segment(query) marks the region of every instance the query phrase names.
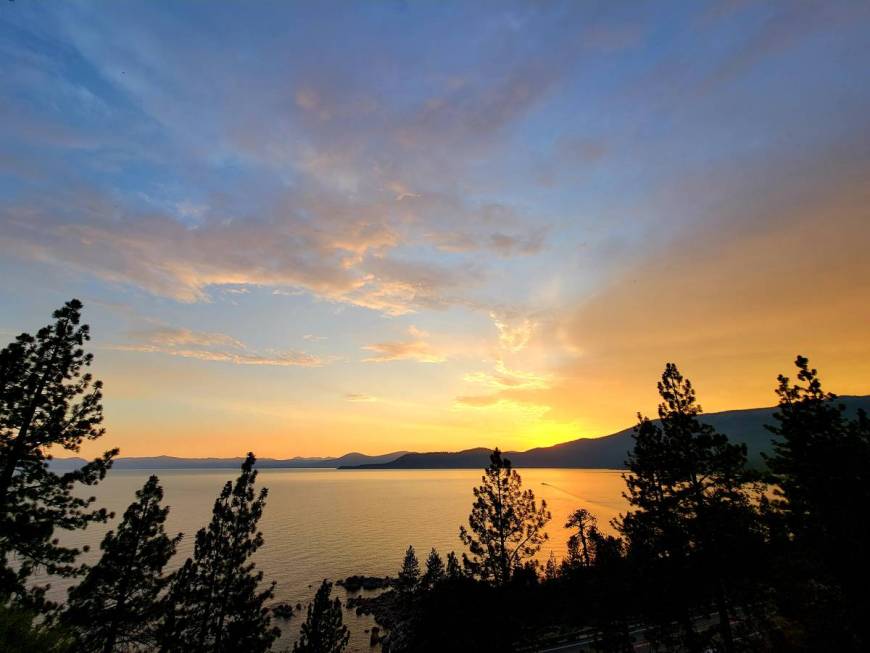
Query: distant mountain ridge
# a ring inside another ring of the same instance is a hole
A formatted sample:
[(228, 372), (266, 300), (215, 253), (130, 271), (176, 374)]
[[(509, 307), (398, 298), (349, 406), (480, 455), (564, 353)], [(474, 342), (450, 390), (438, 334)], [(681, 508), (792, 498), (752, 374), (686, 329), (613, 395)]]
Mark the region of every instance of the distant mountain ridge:
[[(244, 458), (184, 458), (168, 456), (154, 456), (152, 457), (118, 457), (113, 464), (113, 469), (238, 469), (241, 465)], [(296, 457), (288, 459), (261, 458), (256, 461), (259, 469), (273, 468), (334, 468), (364, 464), (375, 464), (392, 461), (406, 453), (402, 450), (381, 455), (368, 455), (356, 452), (352, 452), (339, 457)], [(52, 469), (60, 471), (76, 469), (87, 462), (84, 458), (74, 457), (70, 458), (57, 458), (51, 461)]]
[[(633, 446), (632, 434), (634, 426), (613, 434), (595, 438), (583, 438), (547, 447), (540, 447), (521, 452), (509, 451), (504, 453), (515, 467), (536, 468), (549, 467), (576, 468), (623, 469), (629, 451)], [(771, 452), (772, 435), (764, 426), (775, 423), (773, 415), (777, 407), (746, 409), (704, 414), (701, 419), (729, 437), (730, 441), (747, 444), (749, 464), (759, 468), (764, 465), (762, 454)], [(344, 469), (403, 469), (482, 468), (488, 466), (490, 450), (485, 448), (476, 448), (457, 452), (405, 453), (394, 461), (345, 466)], [(870, 413), (870, 396), (845, 396), (837, 398), (837, 402), (845, 405), (851, 415), (861, 408)]]
[[(296, 457), (288, 459), (261, 458), (257, 463), (260, 469), (277, 468), (289, 469), (314, 468), (364, 469), (479, 469), (488, 465), (491, 449), (481, 447), (455, 452), (410, 452), (400, 451), (374, 456), (353, 452), (337, 457)], [(633, 426), (615, 433), (599, 437), (583, 438), (547, 447), (539, 447), (524, 451), (508, 451), (504, 454), (516, 467), (537, 468), (548, 467), (602, 469), (623, 469), (628, 452), (632, 447)], [(757, 467), (764, 465), (761, 453), (770, 452), (772, 435), (764, 426), (774, 423), (773, 415), (777, 407), (766, 407), (704, 414), (702, 420), (728, 436), (732, 441), (746, 444), (750, 464)], [(113, 469), (236, 469), (243, 463), (243, 458), (182, 458), (167, 456), (148, 457), (122, 457), (115, 460)], [(870, 413), (870, 396), (838, 396), (837, 402), (846, 405), (848, 413), (853, 414), (860, 408)], [(73, 470), (88, 461), (79, 457), (54, 459), (50, 464), (57, 471)]]

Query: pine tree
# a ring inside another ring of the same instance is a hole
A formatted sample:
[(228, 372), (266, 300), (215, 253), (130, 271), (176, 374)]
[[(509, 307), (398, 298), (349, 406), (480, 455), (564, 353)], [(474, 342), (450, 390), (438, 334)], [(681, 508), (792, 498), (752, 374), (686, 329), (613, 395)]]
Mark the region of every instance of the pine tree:
[(253, 653), (267, 651), (281, 632), (271, 625), (270, 613), (265, 604), (274, 596), (274, 583), (264, 589), (259, 588), (263, 575), (249, 559), (263, 544), (262, 534), (256, 528), (263, 511), (267, 492), (264, 487), (255, 498), (254, 485), (258, 473), (254, 470), (255, 456), (249, 452), (236, 482), (227, 482), (214, 505), (211, 523), (197, 533), (193, 558), (188, 558), (175, 575), (166, 602), (166, 613), (159, 632), (160, 648), (165, 651), (211, 651), (215, 653), (242, 651)]
[(421, 581), (421, 585), (426, 589), (431, 589), (439, 582), (445, 578), (445, 568), (443, 560), (435, 548), (432, 548), (426, 560), (426, 568)]
[(576, 529), (577, 532), (568, 537), (568, 555), (564, 565), (571, 568), (581, 566), (590, 567), (592, 563), (592, 544), (591, 535), (597, 533), (597, 520), (589, 511), (583, 508), (578, 508), (569, 517), (565, 525), (565, 529)]
[[(836, 395), (823, 391), (817, 370), (809, 368), (807, 358), (798, 355), (795, 363), (798, 368), (798, 381), (804, 385), (792, 385), (788, 377), (780, 375), (778, 388), (779, 406), (774, 416), (778, 424), (769, 428), (777, 437), (773, 440), (774, 453), (766, 458), (776, 489), (777, 500), (773, 503), (786, 515), (788, 525), (794, 537), (816, 548), (823, 548), (827, 545), (822, 540), (832, 535), (844, 536), (855, 532), (850, 505), (863, 505), (862, 500), (870, 499), (870, 433), (866, 413), (860, 410), (853, 421), (846, 417), (845, 406), (836, 401)], [(850, 496), (850, 502), (844, 505), (843, 496)]]
[(81, 583), (70, 590), (63, 621), (77, 633), (77, 650), (107, 653), (139, 647), (154, 648), (154, 628), (160, 615), (159, 595), (169, 582), (169, 578), (162, 575), (163, 569), (175, 551), (181, 535), (171, 538), (166, 535), (164, 525), (169, 509), (161, 506), (163, 491), (156, 476), (151, 476), (142, 489), (136, 492), (136, 501), (129, 506), (116, 530), (107, 533), (100, 546), (103, 553), (98, 563), (90, 569)]
[(496, 448), (490, 456), (491, 461), (482, 478), (482, 485), (473, 489), (475, 500), (469, 518), (469, 528), (460, 527), (460, 538), (469, 549), (471, 556), (464, 556), (464, 561), (469, 570), (484, 580), (500, 585), (508, 582), (515, 570), (534, 557), (547, 537), (543, 530), (551, 515), (544, 500), (538, 508), (532, 489), (522, 490), (522, 482), (518, 473), (512, 469), (510, 461), (502, 457), (501, 452)]
[(847, 416), (845, 406), (832, 394), (824, 391), (816, 369), (809, 368), (808, 358), (799, 355), (794, 363), (798, 369), (797, 383), (793, 385), (788, 377), (780, 375), (776, 392), (779, 398), (776, 425), (768, 427), (776, 436), (773, 442), (774, 451), (767, 461), (775, 491), (773, 507), (781, 516), (787, 530), (788, 556), (796, 569), (785, 571), (790, 580), (781, 592), (787, 605), (799, 604), (795, 618), (815, 640), (810, 646), (863, 650), (869, 642), (864, 622), (870, 606), (864, 580), (870, 575), (865, 549), (870, 536), (870, 523), (866, 518), (856, 517), (855, 508), (870, 505), (870, 420), (862, 409), (853, 419)]
[(341, 603), (339, 599), (330, 600), (332, 584), (324, 580), (316, 593), (313, 603), (308, 605), (306, 620), (301, 626), (299, 640), (294, 644), (293, 653), (341, 653), (347, 646), (349, 639), (349, 632), (343, 621)]
[(626, 497), (633, 509), (618, 521), (617, 526), (628, 539), (635, 557), (644, 558), (650, 569), (658, 571), (659, 591), (671, 601), (658, 602), (656, 608), (665, 610), (663, 622), (681, 621), (688, 641), (695, 637), (689, 610), (699, 601), (699, 587), (715, 601), (719, 613), (721, 634), (726, 651), (733, 650), (726, 586), (731, 576), (737, 574), (742, 562), (739, 553), (746, 544), (747, 534), (755, 517), (744, 487), (747, 480), (745, 445), (730, 444), (727, 437), (698, 419), (702, 412), (690, 382), (682, 377), (675, 365), (668, 363), (657, 388), (663, 400), (659, 407), (659, 424), (641, 416), (634, 435), (635, 445), (627, 463), (630, 472), (624, 476), (628, 490)]
[(396, 587), (400, 594), (411, 594), (418, 588), (420, 581), (420, 568), (418, 559), (413, 546), (409, 546), (404, 557), (402, 566), (397, 576), (396, 583)]
[[(113, 450), (73, 472), (58, 474), (51, 471), (48, 464), (54, 447), (77, 453), (83, 441), (102, 437), (102, 384), (85, 371), (94, 358), (82, 348), (90, 338), (89, 326), (80, 324), (82, 304), (75, 298), (53, 313), (54, 323), (40, 329), (35, 336), (24, 333), (0, 352), (0, 603), (13, 600), (21, 604), (42, 605), (45, 587), (27, 587), (27, 581), (37, 567), (42, 567), (51, 575), (74, 576), (84, 571), (74, 563), (80, 550), (58, 544), (54, 531), (81, 529), (94, 522), (104, 522), (109, 516), (105, 510), (91, 510), (93, 498), (84, 497), (75, 489), (77, 484), (91, 486), (103, 479), (117, 450)], [(17, 562), (14, 570), (7, 562), (12, 555)]]
[(558, 566), (554, 552), (551, 551), (546, 563), (544, 571), (544, 578), (548, 581), (553, 581), (557, 579), (559, 575)]
[(450, 579), (457, 579), (463, 577), (463, 570), (458, 558), (455, 553), (452, 551), (447, 554), (446, 573), (446, 577)]

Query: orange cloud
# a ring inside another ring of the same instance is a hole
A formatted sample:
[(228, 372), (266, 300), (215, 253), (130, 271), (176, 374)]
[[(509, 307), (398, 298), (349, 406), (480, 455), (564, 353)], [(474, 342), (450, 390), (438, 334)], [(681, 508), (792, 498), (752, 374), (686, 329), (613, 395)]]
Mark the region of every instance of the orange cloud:
[(410, 340), (377, 343), (365, 346), (362, 348), (376, 354), (363, 360), (369, 362), (379, 363), (404, 360), (412, 360), (425, 363), (441, 363), (445, 361), (446, 357), (435, 351), (431, 345), (424, 339), (428, 334), (411, 325), (408, 333), (414, 338)]
[(498, 361), (493, 372), (476, 372), (465, 375), (464, 380), (468, 382), (481, 384), (495, 389), (507, 389), (511, 388), (522, 389), (544, 389), (550, 386), (550, 376), (540, 374), (509, 369), (502, 361)]

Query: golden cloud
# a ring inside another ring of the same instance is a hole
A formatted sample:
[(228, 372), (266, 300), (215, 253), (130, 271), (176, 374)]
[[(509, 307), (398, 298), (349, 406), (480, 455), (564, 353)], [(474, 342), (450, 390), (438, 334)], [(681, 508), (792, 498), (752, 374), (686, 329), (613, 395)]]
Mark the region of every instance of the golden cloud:
[(428, 334), (411, 325), (409, 332), (413, 339), (409, 340), (377, 343), (364, 346), (364, 350), (374, 352), (374, 355), (364, 359), (364, 362), (380, 363), (393, 361), (410, 360), (426, 363), (441, 363), (445, 361), (446, 357), (434, 350), (432, 346), (424, 339)]
[(252, 351), (242, 342), (228, 335), (220, 333), (195, 331), (183, 328), (160, 326), (150, 330), (133, 331), (129, 335), (139, 343), (116, 345), (112, 348), (120, 350), (164, 354), (207, 361), (224, 362), (240, 365), (285, 366), (318, 367), (324, 364), (323, 360), (313, 355), (298, 351)]

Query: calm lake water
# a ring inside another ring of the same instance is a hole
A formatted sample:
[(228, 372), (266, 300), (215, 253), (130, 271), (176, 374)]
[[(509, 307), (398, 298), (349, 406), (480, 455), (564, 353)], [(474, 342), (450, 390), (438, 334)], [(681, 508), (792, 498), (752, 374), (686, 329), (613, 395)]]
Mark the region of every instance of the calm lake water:
[[(408, 544), (414, 545), (422, 562), (433, 545), (442, 554), (463, 550), (458, 537), (459, 526), (465, 523), (473, 500), (472, 488), (480, 482), (481, 470), (342, 470), (326, 469), (280, 470), (260, 470), (257, 483), (270, 489), (261, 527), (266, 542), (255, 558), (266, 579), (277, 581), (276, 600), (307, 604), (323, 577), (334, 580), (354, 574), (395, 575)], [(213, 501), (225, 481), (235, 478), (235, 470), (114, 470), (96, 490), (98, 505), (115, 512), (117, 520), (150, 474), (158, 474), (165, 492), (165, 503), (171, 507), (166, 531), (186, 534), (170, 567), (175, 568), (192, 552), (195, 531), (209, 521)], [(625, 508), (621, 471), (558, 469), (519, 469), (525, 487), (532, 488), (539, 499), (545, 499), (553, 515), (548, 531), (550, 538), (539, 555), (544, 561), (551, 551), (560, 559), (565, 553), (568, 533), (563, 527), (568, 514), (581, 505), (597, 516), (601, 529), (610, 531), (609, 521)], [(369, 651), (367, 630), (373, 622), (346, 611), (345, 620), (352, 632), (351, 651)], [(62, 539), (73, 544), (90, 544), (93, 550), (83, 558), (90, 563), (98, 556), (98, 544), (110, 524)], [(296, 616), (289, 622), (279, 622), (284, 632), (277, 651), (292, 645), (300, 619)], [(53, 579), (52, 598), (63, 600), (68, 581)], [(344, 600), (348, 594), (340, 587), (333, 592)]]

